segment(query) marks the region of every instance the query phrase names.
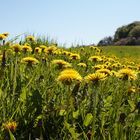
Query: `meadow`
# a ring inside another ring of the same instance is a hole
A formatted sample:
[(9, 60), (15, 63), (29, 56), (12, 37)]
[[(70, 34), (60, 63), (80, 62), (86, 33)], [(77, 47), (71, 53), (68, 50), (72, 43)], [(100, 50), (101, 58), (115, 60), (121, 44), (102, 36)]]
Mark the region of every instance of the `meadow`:
[(140, 59), (140, 46), (113, 46), (97, 47), (93, 46), (73, 48), (63, 48), (54, 43), (40, 38), (36, 38), (32, 36), (26, 36), (25, 39), (19, 42), (5, 40), (9, 35), (8, 33), (0, 34), (0, 58), (1, 62), (0, 73), (0, 123), (1, 127), (0, 132), (0, 139), (3, 140), (60, 140), (140, 140)]

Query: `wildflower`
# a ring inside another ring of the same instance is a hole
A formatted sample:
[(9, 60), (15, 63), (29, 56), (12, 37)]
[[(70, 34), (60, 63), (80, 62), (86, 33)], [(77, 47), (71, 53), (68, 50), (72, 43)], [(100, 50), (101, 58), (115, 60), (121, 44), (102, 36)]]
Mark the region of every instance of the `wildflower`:
[(62, 54), (60, 49), (58, 49), (54, 51), (53, 54), (57, 55)]
[(88, 59), (93, 62), (97, 62), (102, 61), (101, 57), (99, 56), (92, 56)]
[(90, 46), (89, 48), (92, 49), (97, 50), (98, 48), (94, 46)]
[(26, 41), (33, 42), (35, 41), (35, 37), (31, 36), (27, 36), (26, 39)]
[(97, 55), (98, 53), (99, 55), (101, 51), (98, 47), (96, 50)]
[(86, 67), (88, 66), (84, 63), (80, 63), (76, 65), (78, 65), (78, 66), (82, 67)]
[(103, 69), (105, 69), (112, 70), (112, 66), (110, 65), (103, 64)]
[(105, 79), (107, 75), (104, 73), (99, 73), (95, 72), (97, 73), (90, 74), (84, 77), (86, 78), (83, 78), (87, 81), (91, 81), (96, 83), (100, 81), (101, 80), (105, 80)]
[(42, 45), (41, 45), (38, 47), (42, 49), (42, 51), (43, 51), (48, 48), (46, 47), (48, 46)]
[(41, 51), (42, 51), (40, 47), (36, 47), (34, 50), (35, 53), (41, 53)]
[(47, 47), (44, 51), (45, 53), (50, 54), (51, 54), (55, 51), (56, 51), (57, 48), (54, 46), (49, 46), (51, 47)]
[(129, 87), (128, 88), (128, 93), (130, 94), (131, 93), (135, 93), (136, 91), (136, 87), (135, 86), (131, 86)]
[(114, 62), (115, 60), (112, 58), (110, 57), (106, 59), (108, 60), (106, 61), (110, 62)]
[(134, 65), (136, 64), (134, 62), (130, 62), (127, 64)]
[(121, 64), (119, 63), (114, 63), (113, 65), (112, 63), (112, 68), (120, 68)]
[(15, 50), (13, 51), (17, 53), (21, 50), (21, 46), (18, 44), (13, 44), (10, 48), (13, 50)]
[(82, 79), (82, 78), (78, 72), (76, 70), (72, 69), (65, 69), (67, 70), (63, 70), (58, 77), (57, 80), (62, 82), (67, 85), (69, 85), (74, 81), (81, 81)]
[(102, 73), (103, 73), (107, 75), (108, 76), (112, 75), (111, 71), (108, 69), (100, 69), (95, 72)]
[(23, 45), (21, 49), (25, 52), (31, 52), (32, 50), (32, 48), (30, 46), (26, 45), (24, 45), (24, 47)]
[(37, 53), (41, 53), (42, 50), (40, 49), (42, 48), (36, 47), (35, 46), (34, 52)]
[(129, 65), (127, 65), (126, 68), (131, 69), (135, 69), (135, 66)]
[(124, 80), (130, 80), (128, 79), (132, 80), (135, 80), (137, 77), (137, 73), (134, 71), (130, 69), (125, 68), (120, 70), (119, 69), (117, 76), (118, 77)]
[(121, 65), (122, 68), (127, 68), (127, 66), (125, 65)]
[(9, 35), (9, 33), (8, 32), (5, 32), (1, 34), (4, 35), (6, 37), (10, 36)]
[(22, 63), (26, 63), (31, 66), (32, 64), (36, 64), (40, 62), (35, 58), (33, 57), (26, 57), (21, 60)]
[(84, 51), (84, 48), (80, 48), (81, 51)]
[(15, 131), (17, 127), (17, 123), (14, 121), (9, 122), (11, 121), (4, 123), (3, 126), (4, 130), (10, 131), (8, 130), (12, 131)]
[(54, 60), (53, 59), (52, 64), (57, 64), (60, 69), (62, 68), (71, 67), (71, 64), (63, 60)]
[(70, 56), (70, 60), (71, 59), (77, 60), (80, 59), (80, 55), (79, 54), (75, 54), (73, 52)]
[(3, 40), (7, 37), (2, 34), (0, 34), (0, 40)]
[(69, 56), (71, 53), (67, 51), (62, 51), (62, 54), (65, 55)]
[(109, 61), (105, 63), (105, 65), (110, 66), (111, 64)]
[(117, 74), (117, 72), (113, 70), (111, 72), (112, 74), (110, 75), (116, 76)]
[(104, 65), (102, 65), (98, 64), (98, 65), (93, 66), (93, 69), (98, 70), (104, 68)]

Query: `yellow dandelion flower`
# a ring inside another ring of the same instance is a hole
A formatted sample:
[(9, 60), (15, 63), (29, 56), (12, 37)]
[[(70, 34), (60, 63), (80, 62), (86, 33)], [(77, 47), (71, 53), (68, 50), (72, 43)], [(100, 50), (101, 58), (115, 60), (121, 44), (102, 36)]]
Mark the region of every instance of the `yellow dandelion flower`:
[(109, 61), (104, 63), (106, 64), (105, 65), (109, 66), (112, 65)]
[(62, 71), (59, 75), (57, 79), (57, 80), (62, 82), (63, 83), (67, 85), (69, 85), (74, 81), (81, 81), (82, 79), (82, 78), (78, 72), (76, 70), (72, 69), (66, 69)]
[(125, 65), (121, 65), (122, 68), (127, 68), (127, 66)]
[(101, 51), (98, 47), (96, 50), (96, 54), (97, 52), (99, 54)]
[(81, 51), (84, 51), (84, 48), (80, 48)]
[(112, 63), (112, 68), (120, 68), (121, 66), (121, 64), (119, 63), (114, 63), (113, 65)]
[(58, 55), (62, 54), (61, 50), (59, 49), (58, 49), (54, 51), (53, 54)]
[(92, 49), (97, 50), (98, 48), (94, 46), (90, 46), (89, 48)]
[(135, 86), (132, 86), (128, 87), (128, 92), (129, 94), (137, 92), (136, 91), (136, 87)]
[(111, 75), (116, 76), (117, 76), (117, 72), (113, 70), (111, 71)]
[(105, 61), (107, 59), (106, 56), (102, 55), (101, 58), (102, 59)]
[(1, 33), (6, 37), (10, 36), (9, 35), (9, 33), (7, 32), (3, 32), (5, 33)]
[(81, 67), (85, 67), (84, 68), (88, 66), (84, 63), (78, 63), (77, 65)]
[(107, 75), (108, 76), (112, 75), (111, 71), (108, 69), (100, 69), (95, 72), (102, 73), (103, 73)]
[(35, 41), (35, 37), (31, 36), (27, 36), (26, 39), (26, 41), (34, 42)]
[(28, 43), (24, 43), (25, 46), (32, 46)]
[(14, 121), (11, 121), (7, 122), (2, 124), (4, 125), (2, 125), (4, 129), (5, 130), (9, 131), (9, 130), (13, 132), (14, 131), (15, 131), (17, 127), (17, 123)]
[(26, 57), (21, 60), (22, 63), (26, 63), (30, 65), (39, 63), (39, 62), (36, 58), (32, 57)]
[(35, 53), (41, 53), (42, 51), (43, 50), (39, 47), (36, 47), (34, 50)]
[(136, 65), (135, 64), (134, 62), (128, 62), (128, 64), (132, 65)]
[(115, 60), (114, 59), (109, 57), (110, 58), (105, 59), (109, 62), (115, 62)]
[(71, 54), (70, 55), (70, 59), (77, 60), (81, 59), (80, 58), (80, 55), (79, 54), (75, 54), (73, 53)]
[(0, 40), (3, 40), (7, 37), (2, 34), (0, 34)]
[(32, 52), (32, 48), (30, 46), (26, 45), (24, 45), (24, 47), (23, 45), (21, 49), (25, 52)]
[(101, 65), (99, 64), (92, 67), (92, 68), (96, 70), (103, 69), (104, 67), (104, 65)]
[(122, 79), (125, 80), (130, 80), (128, 79), (132, 80), (135, 80), (137, 77), (137, 73), (134, 71), (130, 69), (126, 68), (119, 70), (117, 76), (117, 77)]
[(22, 47), (21, 49), (21, 45), (17, 44), (14, 44), (10, 47), (13, 51), (14, 49), (14, 52), (19, 53), (17, 52), (21, 51)]
[(62, 51), (63, 56), (64, 55), (68, 55), (69, 52), (65, 51)]
[(112, 70), (112, 65), (108, 65), (104, 64), (103, 67), (104, 65), (104, 69)]
[(71, 67), (71, 64), (63, 60), (54, 60), (53, 59), (52, 64), (57, 64), (60, 69), (63, 68)]
[(48, 48), (46, 47), (48, 46), (42, 45), (39, 46), (42, 50), (43, 51)]
[(90, 74), (84, 77), (86, 78), (83, 78), (87, 81), (90, 81), (95, 82), (95, 83), (100, 81), (101, 80), (105, 80), (105, 79), (107, 75), (104, 73), (92, 73), (94, 74)]
[(43, 51), (48, 54), (51, 54), (58, 49), (56, 48), (58, 47), (52, 46), (48, 47)]
[(88, 60), (92, 61), (93, 62), (98, 62), (102, 61), (101, 57), (99, 56), (91, 56)]
[(135, 66), (129, 65), (127, 65), (126, 68), (131, 69), (135, 69)]

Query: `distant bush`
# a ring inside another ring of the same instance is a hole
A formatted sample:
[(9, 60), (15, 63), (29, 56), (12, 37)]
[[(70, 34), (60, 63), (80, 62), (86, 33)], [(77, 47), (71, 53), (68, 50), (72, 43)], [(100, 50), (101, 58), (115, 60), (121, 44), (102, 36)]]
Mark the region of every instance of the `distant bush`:
[(103, 38), (103, 39), (99, 41), (98, 46), (102, 46), (117, 45), (140, 45), (140, 21), (136, 21), (136, 22), (131, 23), (127, 25), (125, 25), (121, 27), (119, 27), (116, 31), (114, 36), (112, 38), (111, 36)]
[(110, 35), (109, 37), (106, 37), (99, 41), (98, 46), (106, 46), (114, 44), (113, 43), (113, 39)]

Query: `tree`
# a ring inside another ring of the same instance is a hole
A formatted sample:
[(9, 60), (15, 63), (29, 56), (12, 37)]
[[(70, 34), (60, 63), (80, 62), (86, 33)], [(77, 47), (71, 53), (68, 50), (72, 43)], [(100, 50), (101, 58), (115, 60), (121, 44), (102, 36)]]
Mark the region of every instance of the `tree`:
[(115, 33), (113, 43), (115, 45), (140, 45), (140, 40), (139, 42), (140, 38), (140, 22), (138, 21), (134, 22), (129, 24), (118, 28)]
[(114, 44), (113, 43), (113, 39), (110, 35), (109, 37), (106, 37), (99, 41), (98, 46), (106, 46)]
[(140, 37), (140, 25), (138, 26), (136, 26), (130, 31), (129, 36), (133, 37), (138, 38)]
[(121, 26), (123, 27), (118, 28), (116, 32), (114, 37), (114, 41), (118, 41), (119, 40), (127, 37), (129, 33), (129, 31), (127, 27), (125, 26)]

